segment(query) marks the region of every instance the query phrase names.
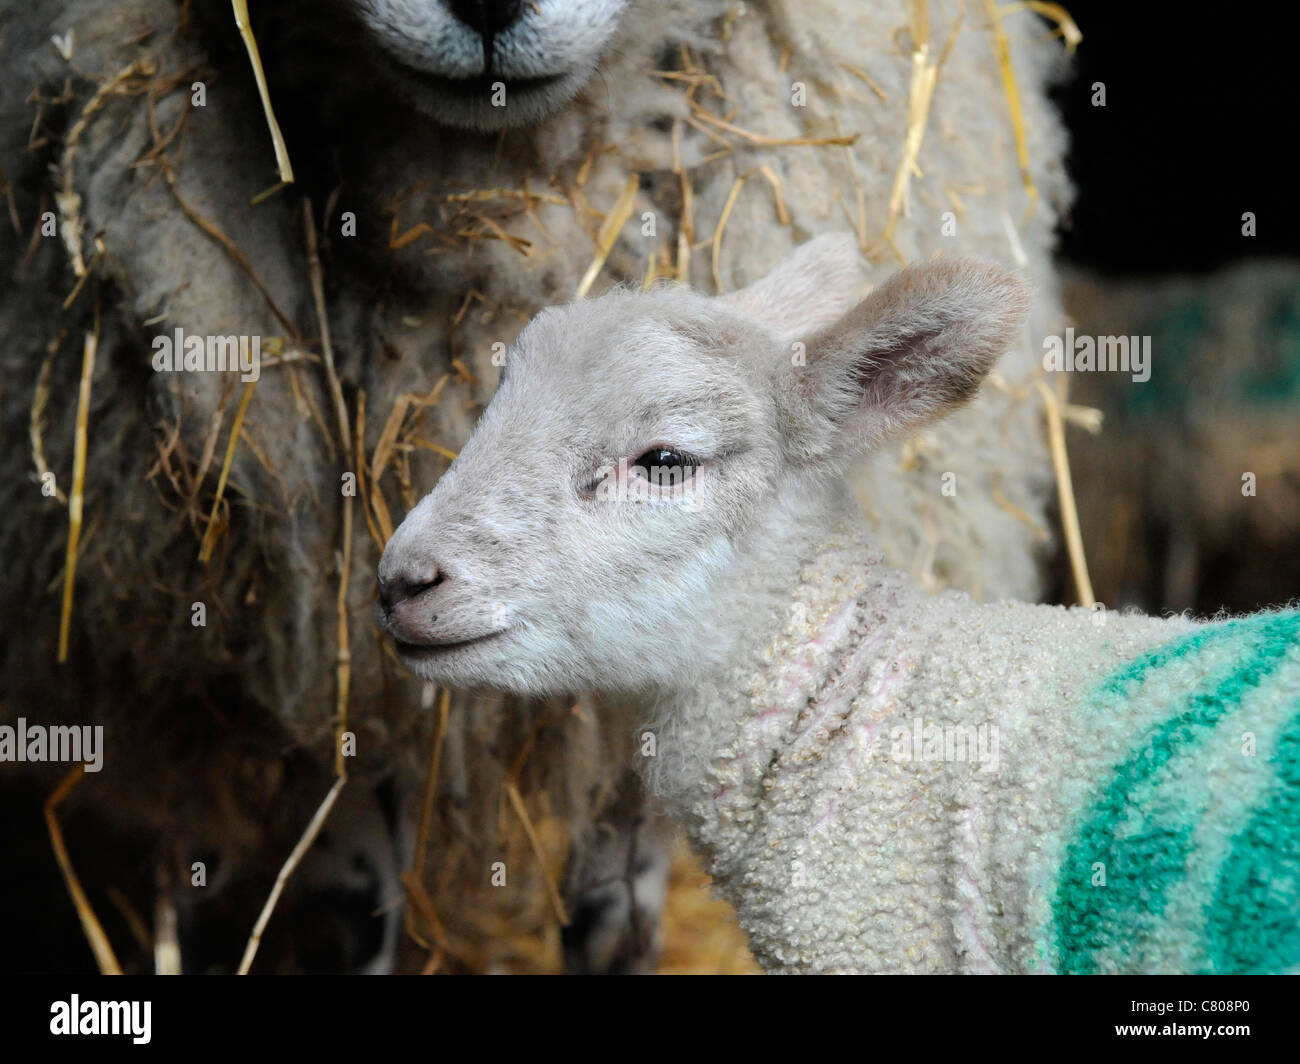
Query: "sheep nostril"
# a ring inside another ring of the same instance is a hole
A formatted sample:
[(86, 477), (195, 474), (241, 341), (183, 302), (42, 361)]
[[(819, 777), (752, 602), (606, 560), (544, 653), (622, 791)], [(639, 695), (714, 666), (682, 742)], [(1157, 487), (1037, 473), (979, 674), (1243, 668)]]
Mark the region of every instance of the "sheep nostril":
[(488, 38), (502, 33), (518, 20), (523, 13), (523, 0), (450, 0), (449, 5), (454, 15), (462, 24)]
[(386, 612), (390, 612), (401, 603), (417, 596), (443, 583), (446, 576), (440, 569), (435, 571), (433, 579), (425, 581), (398, 578), (391, 580), (379, 579), (379, 597), (381, 605)]

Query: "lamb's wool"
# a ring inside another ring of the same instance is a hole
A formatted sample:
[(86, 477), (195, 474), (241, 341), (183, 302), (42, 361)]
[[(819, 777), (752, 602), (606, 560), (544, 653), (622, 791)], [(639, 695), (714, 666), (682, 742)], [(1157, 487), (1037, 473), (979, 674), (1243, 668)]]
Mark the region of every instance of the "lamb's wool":
[(1006, 602), (981, 606), (960, 593), (924, 594), (890, 569), (850, 529), (842, 527), (809, 557), (789, 613), (740, 670), (709, 691), (706, 704), (685, 703), (664, 746), (715, 736), (708, 771), (667, 775), (669, 799), (737, 910), (760, 962), (775, 971), (971, 972), (1246, 972), (1286, 970), (1300, 964), (1300, 611), (1276, 612), (1209, 624)]

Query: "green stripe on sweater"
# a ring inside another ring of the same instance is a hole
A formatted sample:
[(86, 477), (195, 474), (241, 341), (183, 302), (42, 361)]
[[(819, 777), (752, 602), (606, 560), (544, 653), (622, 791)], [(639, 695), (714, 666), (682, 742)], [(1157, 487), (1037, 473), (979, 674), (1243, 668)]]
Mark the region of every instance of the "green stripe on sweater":
[(1260, 974), (1283, 971), (1300, 965), (1300, 713), (1292, 718), (1278, 740), (1272, 763), (1276, 770), (1276, 783), (1266, 802), (1233, 841), (1232, 850), (1221, 867), (1214, 901), (1207, 909), (1207, 951), (1210, 957), (1210, 973)]
[[(1149, 729), (1119, 765), (1081, 820), (1061, 868), (1053, 910), (1059, 971), (1094, 973), (1103, 954), (1123, 960), (1165, 909), (1170, 887), (1184, 877), (1199, 804), (1163, 785), (1171, 759), (1188, 751), (1247, 694), (1265, 682), (1300, 636), (1300, 612), (1264, 615), (1212, 626), (1141, 656), (1105, 681), (1091, 700), (1093, 711), (1122, 719), (1171, 696), (1166, 683), (1193, 684), (1173, 716)], [(1227, 661), (1227, 665), (1197, 677), (1179, 676), (1171, 667), (1210, 655)], [(1099, 861), (1105, 868), (1106, 886), (1093, 886), (1092, 869)]]

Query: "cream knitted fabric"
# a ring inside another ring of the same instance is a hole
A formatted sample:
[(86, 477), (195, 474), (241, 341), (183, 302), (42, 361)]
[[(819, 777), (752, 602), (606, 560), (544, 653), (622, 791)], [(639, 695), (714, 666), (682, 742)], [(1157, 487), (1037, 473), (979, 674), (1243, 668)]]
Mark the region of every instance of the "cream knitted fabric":
[[(748, 668), (717, 684), (735, 695), (706, 705), (688, 698), (665, 744), (694, 742), (700, 720), (727, 721), (704, 776), (665, 776), (667, 795), (737, 911), (760, 963), (774, 971), (971, 972), (1223, 970), (1287, 962), (1264, 948), (1216, 954), (1213, 925), (1235, 917), (1213, 909), (1223, 856), (1287, 773), (1276, 761), (1287, 723), (1300, 711), (1300, 661), (1294, 612), (1213, 625), (1006, 602), (982, 607), (960, 593), (925, 595), (882, 564), (852, 531), (842, 526), (805, 566), (790, 612), (774, 637), (751, 649)], [(1223, 691), (1260, 647), (1273, 647), (1267, 670)], [(1217, 704), (1220, 716), (1200, 730), (1179, 718)], [(1147, 780), (1130, 770), (1159, 756), (1169, 742), (1172, 756)], [(1157, 912), (1141, 894), (1169, 887)], [(1258, 746), (1245, 753), (1241, 735), (1254, 733)], [(1169, 849), (1172, 836), (1186, 839), (1182, 851)]]

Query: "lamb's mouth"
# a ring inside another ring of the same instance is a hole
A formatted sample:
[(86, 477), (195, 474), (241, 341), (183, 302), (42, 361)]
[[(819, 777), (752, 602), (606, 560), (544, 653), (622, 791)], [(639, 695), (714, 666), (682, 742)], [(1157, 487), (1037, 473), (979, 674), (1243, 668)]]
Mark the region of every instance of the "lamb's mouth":
[(395, 647), (401, 655), (416, 660), (426, 660), (461, 649), (482, 644), (506, 634), (511, 630), (507, 628), (460, 640), (419, 644), (406, 642), (394, 636)]

